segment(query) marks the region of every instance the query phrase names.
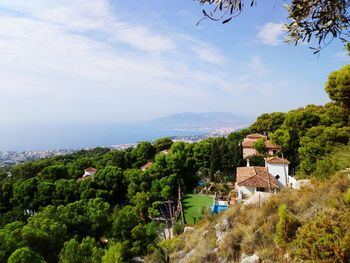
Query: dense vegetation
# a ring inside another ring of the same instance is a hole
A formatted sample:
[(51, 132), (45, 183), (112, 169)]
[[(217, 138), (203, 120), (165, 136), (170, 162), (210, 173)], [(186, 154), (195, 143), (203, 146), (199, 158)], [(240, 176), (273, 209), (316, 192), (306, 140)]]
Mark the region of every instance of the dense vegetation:
[[(350, 135), (349, 120), (349, 95), (350, 71), (348, 66), (339, 71), (332, 73), (326, 86), (326, 90), (334, 101), (323, 106), (310, 105), (287, 113), (262, 114), (251, 127), (231, 134), (226, 137), (212, 138), (196, 143), (173, 142), (166, 137), (153, 142), (143, 142), (132, 148), (124, 150), (112, 150), (101, 148), (35, 161), (12, 167), (2, 168), (0, 174), (0, 262), (102, 262), (128, 261), (134, 257), (141, 256), (158, 249), (159, 233), (162, 227), (150, 219), (160, 215), (159, 206), (166, 200), (176, 198), (179, 186), (186, 193), (191, 193), (200, 180), (219, 181), (235, 181), (236, 166), (245, 165), (242, 155), (241, 142), (246, 135), (253, 132), (267, 133), (270, 139), (282, 146), (284, 155), (291, 161), (292, 171), (302, 177), (313, 176), (320, 179), (326, 179), (343, 164), (339, 162), (337, 147), (348, 144)], [(289, 214), (293, 209), (289, 207), (290, 200), (286, 207), (282, 206), (279, 213), (285, 217), (280, 225), (303, 221)], [(290, 240), (289, 232), (295, 232), (293, 226), (286, 233), (282, 233), (275, 239), (278, 245), (286, 245)], [(87, 167), (97, 167), (97, 174), (83, 180), (79, 179)], [(312, 229), (325, 222), (319, 217), (313, 226), (310, 222), (306, 227)], [(149, 169), (143, 171), (139, 168), (150, 160), (154, 162)], [(251, 165), (262, 164), (260, 159), (252, 160)], [(297, 230), (296, 237), (308, 234)], [(169, 149), (167, 154), (162, 151)]]
[[(38, 262), (44, 260), (48, 262), (111, 262), (116, 258), (126, 261), (136, 256), (143, 255), (152, 250), (157, 242), (161, 227), (151, 220), (151, 216), (159, 216), (158, 207), (163, 201), (177, 197), (178, 185), (186, 192), (191, 192), (203, 176), (213, 176), (220, 169), (223, 179), (232, 178), (237, 164), (241, 162), (241, 154), (239, 144), (240, 137), (236, 135), (225, 138), (209, 139), (196, 144), (189, 144), (181, 142), (174, 143), (168, 138), (159, 139), (153, 143), (143, 142), (132, 148), (121, 151), (98, 148), (88, 151), (84, 150), (73, 154), (40, 160), (1, 170), (0, 193), (0, 261), (5, 262), (14, 258), (37, 258)], [(97, 172), (94, 176), (81, 180), (84, 170), (89, 167), (97, 167)], [(139, 168), (152, 159), (154, 164), (144, 172)], [(169, 154), (160, 152), (170, 148)], [(108, 245), (103, 241), (108, 239)]]

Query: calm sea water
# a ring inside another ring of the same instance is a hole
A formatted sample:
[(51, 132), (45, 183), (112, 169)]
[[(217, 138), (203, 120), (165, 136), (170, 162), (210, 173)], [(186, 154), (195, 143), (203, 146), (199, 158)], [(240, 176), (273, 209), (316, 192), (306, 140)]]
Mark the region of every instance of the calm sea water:
[(198, 131), (188, 131), (170, 130), (144, 123), (134, 124), (127, 123), (107, 124), (101, 123), (57, 124), (29, 123), (31, 124), (1, 125), (0, 130), (0, 150), (14, 150), (18, 151), (31, 150), (60, 149), (74, 149), (87, 147), (106, 146), (118, 144), (122, 144), (133, 143), (146, 140), (149, 141), (162, 137), (169, 136), (177, 136), (198, 135), (203, 133)]

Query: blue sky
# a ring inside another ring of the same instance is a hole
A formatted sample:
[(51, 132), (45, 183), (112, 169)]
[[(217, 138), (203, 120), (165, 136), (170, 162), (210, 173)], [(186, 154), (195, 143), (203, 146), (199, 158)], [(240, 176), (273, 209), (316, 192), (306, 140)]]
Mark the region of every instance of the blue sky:
[(247, 8), (243, 14), (225, 25), (204, 20), (196, 27), (198, 20), (202, 18), (201, 8), (195, 0), (139, 0), (135, 1), (79, 0), (32, 1), (28, 0), (1, 0), (0, 5), (0, 99), (0, 123), (39, 122), (110, 122), (146, 120), (173, 113), (188, 111), (197, 112), (224, 111), (233, 113), (258, 115), (265, 112), (285, 111), (308, 104), (324, 104), (329, 100), (323, 88), (328, 74), (344, 65), (349, 61), (345, 54), (342, 44), (337, 42), (323, 51), (319, 57), (312, 54), (306, 45), (295, 46), (282, 43), (285, 36), (282, 27), (287, 15), (282, 6), (285, 1), (261, 1), (257, 7)]

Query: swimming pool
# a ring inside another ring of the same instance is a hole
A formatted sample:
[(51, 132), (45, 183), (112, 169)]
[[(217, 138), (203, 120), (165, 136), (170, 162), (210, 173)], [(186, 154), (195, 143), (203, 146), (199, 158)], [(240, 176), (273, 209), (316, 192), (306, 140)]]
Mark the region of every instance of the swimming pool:
[(214, 203), (211, 210), (212, 212), (217, 214), (218, 213), (225, 211), (228, 207), (228, 205), (226, 201), (219, 201), (218, 203)]

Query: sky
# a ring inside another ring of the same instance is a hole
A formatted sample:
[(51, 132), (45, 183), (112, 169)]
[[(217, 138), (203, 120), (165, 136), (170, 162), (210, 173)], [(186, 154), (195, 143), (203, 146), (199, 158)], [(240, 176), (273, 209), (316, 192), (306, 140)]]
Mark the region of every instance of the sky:
[(247, 7), (243, 14), (225, 25), (207, 20), (195, 25), (203, 17), (202, 8), (197, 1), (185, 0), (139, 0), (135, 1), (119, 0), (53, 0), (0, 0), (0, 123), (47, 122), (55, 123), (94, 122), (133, 122), (155, 118), (178, 112), (202, 112), (221, 111), (239, 114), (258, 115), (265, 112), (286, 111), (309, 104), (323, 104), (329, 101), (324, 89), (328, 74), (349, 62), (341, 43), (336, 42), (322, 51), (320, 56), (313, 55), (307, 45), (294, 46), (283, 43), (285, 36), (283, 29), (287, 14), (283, 6), (284, 1), (260, 1), (256, 7)]

